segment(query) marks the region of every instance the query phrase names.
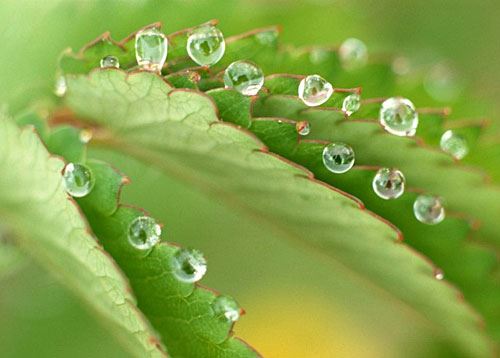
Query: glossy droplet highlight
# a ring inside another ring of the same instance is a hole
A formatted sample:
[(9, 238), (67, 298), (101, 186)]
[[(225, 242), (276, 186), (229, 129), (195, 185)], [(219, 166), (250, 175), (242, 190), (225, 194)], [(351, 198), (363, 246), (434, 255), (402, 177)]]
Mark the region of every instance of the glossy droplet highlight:
[(333, 86), (327, 81), (319, 75), (310, 75), (301, 80), (298, 89), (298, 95), (301, 100), (308, 106), (318, 106), (326, 102), (332, 95), (334, 91)]
[(109, 55), (111, 56), (106, 56), (101, 59), (100, 63), (100, 67), (103, 68), (118, 68), (120, 67), (119, 60), (116, 56), (113, 56)]
[(356, 112), (360, 109), (361, 105), (361, 97), (358, 93), (354, 93), (349, 95), (344, 99), (342, 107), (343, 112), (347, 114), (349, 116)]
[(141, 31), (136, 34), (135, 41), (136, 60), (140, 68), (149, 71), (156, 72), (160, 72), (166, 60), (168, 48), (168, 41), (164, 34), (155, 28), (150, 28)]
[(427, 224), (432, 225), (437, 224), (443, 221), (445, 217), (445, 211), (441, 199), (438, 197), (430, 195), (419, 195), (415, 201), (413, 207), (415, 217), (421, 222)]
[(296, 129), (298, 134), (302, 136), (305, 136), (309, 134), (310, 132), (310, 126), (309, 122), (305, 121), (300, 121), (296, 123)]
[(364, 42), (358, 39), (354, 38), (349, 38), (344, 41), (341, 45), (339, 50), (339, 54), (341, 62), (344, 68), (349, 69), (354, 69), (362, 67), (367, 64), (368, 58), (368, 52), (367, 47)]
[(91, 192), (94, 185), (94, 181), (93, 177), (92, 172), (88, 167), (82, 164), (68, 163), (65, 167), (63, 171), (63, 182), (67, 193), (73, 197), (81, 198), (87, 195)]
[(62, 97), (66, 94), (67, 90), (67, 83), (65, 77), (62, 75), (61, 75), (57, 77), (54, 87), (54, 94), (59, 97)]
[(398, 97), (394, 97), (388, 99), (383, 102), (380, 111), (379, 119), (381, 124), (387, 132), (399, 136), (413, 136), (416, 132), (418, 125), (418, 114), (413, 103), (409, 99)]
[(225, 71), (224, 76), (224, 83), (227, 88), (232, 88), (244, 95), (251, 96), (256, 95), (262, 87), (264, 83), (264, 74), (260, 68), (251, 62), (247, 61), (236, 61), (229, 65)]
[(156, 222), (153, 218), (146, 216), (141, 216), (135, 218), (130, 224), (128, 230), (128, 240), (133, 247), (140, 250), (149, 250), (154, 246), (160, 241), (161, 231), (161, 227)]
[(381, 198), (386, 200), (399, 198), (404, 192), (405, 188), (405, 178), (402, 172), (396, 169), (382, 168), (376, 174), (373, 179), (372, 184), (373, 189), (376, 194)]
[(443, 280), (444, 278), (444, 272), (440, 269), (438, 268), (434, 270), (434, 277), (438, 280)]
[(337, 143), (332, 143), (326, 146), (323, 151), (323, 162), (326, 168), (330, 171), (337, 174), (344, 173), (351, 169), (354, 164), (355, 160), (355, 154), (352, 148), (348, 145), (344, 143), (336, 142)]
[(189, 36), (187, 42), (187, 50), (188, 54), (193, 61), (202, 66), (211, 66), (215, 64), (223, 57), (225, 50), (225, 42), (223, 34), (219, 29), (213, 26), (203, 26), (194, 30)]
[(172, 259), (171, 263), (172, 267), (172, 271), (174, 275), (179, 281), (186, 282), (190, 283), (199, 281), (205, 274), (207, 269), (206, 261), (203, 255), (200, 251), (193, 249), (181, 249), (176, 252)]
[(455, 133), (451, 130), (447, 130), (442, 136), (440, 140), (440, 146), (443, 151), (453, 156), (454, 158), (459, 160), (463, 158), (467, 155), (469, 150), (468, 145), (465, 139), (461, 136)]
[(224, 295), (216, 297), (212, 304), (212, 308), (215, 314), (215, 316), (225, 321), (232, 322), (236, 322), (240, 317), (241, 309), (236, 301), (231, 297)]

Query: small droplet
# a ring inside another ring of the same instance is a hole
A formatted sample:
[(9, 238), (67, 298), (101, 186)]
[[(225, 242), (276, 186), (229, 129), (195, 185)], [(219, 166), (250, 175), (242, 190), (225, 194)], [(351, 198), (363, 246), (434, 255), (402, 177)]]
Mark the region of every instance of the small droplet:
[(337, 174), (344, 173), (351, 169), (354, 164), (355, 160), (355, 154), (353, 150), (349, 145), (340, 142), (336, 142), (328, 145), (324, 148), (323, 153), (323, 162), (326, 168), (330, 171)]
[(298, 89), (298, 95), (301, 100), (308, 106), (318, 106), (326, 102), (330, 98), (334, 91), (333, 86), (327, 81), (319, 75), (310, 75), (301, 80)]
[(263, 31), (256, 34), (255, 37), (260, 44), (271, 47), (275, 46), (277, 44), (277, 40), (279, 35), (278, 31), (274, 30), (271, 30), (267, 31)]
[(437, 268), (434, 271), (434, 277), (438, 280), (443, 280), (444, 278), (444, 273), (441, 269)]
[(345, 113), (349, 116), (356, 112), (360, 109), (361, 105), (361, 99), (360, 95), (356, 93), (353, 93), (344, 98), (342, 109)]
[(60, 75), (56, 80), (54, 91), (55, 95), (59, 97), (63, 97), (66, 94), (67, 90), (67, 83), (65, 78), (64, 75)]
[(451, 102), (457, 99), (463, 91), (464, 84), (462, 79), (457, 72), (457, 70), (447, 62), (442, 62), (433, 66), (427, 75), (424, 80), (424, 87), (428, 94), (437, 101), (446, 102)]
[(418, 118), (418, 114), (413, 103), (408, 99), (400, 97), (393, 97), (383, 101), (380, 111), (380, 122), (386, 131), (397, 136), (413, 136), (416, 132), (419, 120)]
[(190, 283), (199, 281), (205, 274), (207, 269), (206, 261), (203, 255), (200, 251), (193, 249), (179, 249), (173, 257), (171, 262), (173, 273), (178, 280), (181, 281)]
[(305, 136), (308, 135), (310, 132), (310, 125), (308, 121), (300, 121), (296, 123), (296, 129), (299, 135), (300, 134), (301, 136)]
[(445, 211), (441, 199), (438, 197), (430, 195), (419, 195), (415, 201), (413, 207), (415, 217), (421, 222), (427, 224), (432, 225), (437, 224), (443, 221), (445, 217)]
[(407, 57), (401, 56), (395, 58), (392, 63), (392, 69), (394, 73), (400, 76), (404, 76), (410, 73), (411, 69), (411, 65), (409, 60)]
[(149, 71), (156, 72), (160, 72), (167, 58), (168, 46), (168, 41), (164, 34), (160, 32), (157, 28), (151, 28), (140, 31), (136, 34), (135, 41), (136, 60), (140, 68)]
[(68, 163), (65, 167), (63, 171), (63, 182), (67, 193), (74, 197), (80, 198), (85, 196), (89, 194), (93, 188), (94, 184), (93, 176), (91, 170), (86, 166), (82, 164)]
[(233, 88), (244, 95), (251, 96), (256, 95), (262, 87), (264, 83), (264, 75), (261, 69), (254, 64), (248, 61), (237, 61), (230, 64), (225, 71), (224, 76), (224, 83), (226, 88)]
[(440, 140), (440, 146), (443, 151), (451, 155), (458, 160), (463, 159), (468, 153), (469, 149), (466, 140), (461, 136), (455, 133), (451, 130), (447, 130), (442, 136)]
[(340, 59), (344, 68), (349, 69), (356, 69), (362, 67), (367, 64), (368, 58), (368, 52), (367, 47), (364, 42), (358, 39), (354, 38), (349, 38), (344, 41), (340, 47), (339, 52)]
[(317, 47), (311, 50), (309, 57), (311, 63), (317, 65), (323, 63), (327, 60), (329, 56), (329, 52), (326, 49)]
[(212, 304), (212, 308), (216, 316), (220, 318), (225, 321), (234, 322), (238, 320), (240, 316), (241, 309), (236, 301), (232, 297), (221, 295), (214, 300)]
[(149, 250), (154, 246), (160, 241), (161, 231), (161, 227), (156, 222), (153, 218), (146, 216), (141, 216), (135, 218), (130, 224), (128, 230), (128, 240), (133, 247), (140, 250)]
[(85, 144), (89, 143), (93, 136), (93, 134), (92, 130), (88, 129), (84, 129), (80, 131), (79, 137), (81, 142)]
[(101, 59), (100, 63), (100, 67), (103, 68), (118, 68), (120, 67), (119, 60), (116, 56), (113, 56), (109, 55), (111, 56), (106, 56)]
[(189, 36), (187, 42), (187, 51), (191, 59), (198, 64), (202, 66), (211, 66), (215, 64), (223, 57), (225, 50), (225, 41), (222, 32), (217, 28), (213, 26), (203, 26), (194, 30)]
[(405, 188), (405, 178), (402, 172), (396, 169), (382, 168), (376, 174), (373, 179), (372, 184), (373, 189), (377, 195), (381, 198), (386, 200), (399, 198), (404, 192)]

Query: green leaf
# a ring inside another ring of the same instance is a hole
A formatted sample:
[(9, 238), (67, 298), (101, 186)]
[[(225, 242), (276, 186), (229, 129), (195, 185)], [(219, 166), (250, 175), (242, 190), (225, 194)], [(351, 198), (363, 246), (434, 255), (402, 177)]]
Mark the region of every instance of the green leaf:
[(87, 224), (78, 209), (74, 201), (69, 198), (62, 187), (61, 172), (64, 165), (63, 161), (50, 155), (31, 127), (21, 131), (11, 120), (2, 115), (0, 119), (0, 141), (2, 148), (0, 155), (0, 163), (2, 174), (0, 178), (0, 211), (5, 224), (24, 250), (61, 278), (90, 304), (108, 326), (131, 352), (138, 356), (151, 357), (161, 357), (165, 355), (148, 323), (135, 305), (135, 298), (131, 295), (128, 283), (113, 261), (90, 234)]
[[(430, 327), (447, 341), (460, 346), (463, 351), (472, 356), (488, 356), (490, 347), (489, 342), (476, 326), (477, 318), (469, 308), (456, 298), (456, 291), (433, 278), (435, 267), (404, 244), (398, 243), (400, 232), (366, 209), (350, 196), (312, 178), (307, 171), (271, 153), (251, 134), (219, 120), (213, 103), (207, 96), (197, 91), (173, 89), (158, 76), (148, 73), (126, 73), (120, 70), (93, 70), (89, 76), (68, 75), (68, 90), (66, 103), (81, 119), (97, 128), (95, 142), (127, 153), (201, 189), (232, 205), (240, 207), (276, 229), (284, 237), (310, 245), (349, 269), (354, 274), (383, 292), (396, 302), (429, 322)], [(218, 98), (218, 104), (225, 100)]]

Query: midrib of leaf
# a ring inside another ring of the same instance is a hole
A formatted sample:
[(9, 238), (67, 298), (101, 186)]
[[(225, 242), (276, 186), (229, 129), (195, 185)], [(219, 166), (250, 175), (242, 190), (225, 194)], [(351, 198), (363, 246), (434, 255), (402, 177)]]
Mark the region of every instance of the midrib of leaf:
[[(468, 323), (476, 320), (475, 316), (457, 300), (454, 290), (433, 279), (433, 267), (403, 245), (394, 245), (398, 233), (365, 210), (360, 210), (360, 205), (346, 196), (307, 178), (308, 174), (302, 168), (286, 163), (280, 158), (264, 153), (262, 145), (246, 133), (229, 126), (210, 124), (217, 120), (214, 111), (211, 117), (201, 116), (188, 123), (167, 117), (169, 111), (161, 108), (169, 105), (169, 96), (179, 91), (168, 92), (168, 85), (155, 75), (143, 73), (126, 75), (118, 70), (97, 70), (87, 76), (69, 76), (69, 88), (67, 102), (80, 116), (99, 126), (99, 130), (117, 140), (122, 150), (128, 151), (143, 160), (152, 161), (169, 173), (198, 179), (203, 176), (212, 193), (238, 193), (232, 199), (268, 221), (288, 223), (280, 228), (290, 236), (307, 242), (343, 264), (358, 275), (364, 276), (430, 321), (448, 337), (453, 337), (465, 344), (464, 349), (469, 350), (466, 337), (482, 340), (480, 332), (473, 333), (477, 328), (457, 317), (450, 319), (449, 314), (467, 317)], [(143, 111), (122, 112), (121, 108), (127, 108), (127, 91), (134, 85), (151, 90), (141, 97), (142, 103), (136, 97), (132, 102)], [(127, 125), (142, 122), (149, 123), (153, 112), (158, 125), (143, 129), (136, 127), (129, 131)], [(191, 106), (196, 98), (213, 109), (212, 104), (201, 93), (182, 91), (191, 95)], [(483, 345), (474, 354), (485, 355), (487, 344)], [(443, 322), (463, 322), (452, 328)], [(432, 304), (429, 306), (429, 290), (433, 290)], [(363, 236), (364, 240), (352, 240)], [(301, 209), (297, 216), (297, 208)]]
[(63, 161), (50, 155), (32, 129), (19, 130), (11, 120), (2, 116), (0, 120), (0, 141), (3, 145), (0, 155), (0, 164), (3, 173), (0, 177), (0, 213), (24, 250), (47, 267), (77, 292), (79, 297), (83, 297), (99, 315), (103, 321), (128, 349), (137, 356), (158, 357), (166, 356), (164, 351), (156, 344), (157, 340), (148, 323), (138, 309), (126, 280), (113, 261), (90, 234), (85, 220), (78, 210), (76, 205), (63, 190), (61, 183), (61, 171), (64, 165)]

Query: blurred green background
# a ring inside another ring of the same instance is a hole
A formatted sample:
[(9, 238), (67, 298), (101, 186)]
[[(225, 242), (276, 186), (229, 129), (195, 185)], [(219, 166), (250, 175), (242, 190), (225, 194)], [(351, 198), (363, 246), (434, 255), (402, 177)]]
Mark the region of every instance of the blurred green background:
[[(457, 81), (467, 87), (472, 101), (479, 97), (492, 103), (485, 115), (495, 120), (500, 101), (495, 95), (500, 88), (500, 67), (497, 63), (500, 52), (499, 29), (500, 2), (492, 0), (404, 0), (175, 0), (141, 1), (91, 0), (67, 1), (3, 0), (0, 4), (0, 100), (14, 113), (34, 101), (43, 99), (52, 89), (57, 55), (66, 47), (78, 48), (108, 29), (119, 39), (145, 24), (161, 20), (167, 33), (215, 18), (220, 19), (220, 28), (228, 35), (271, 24), (282, 24), (282, 41), (294, 44), (337, 44), (348, 37), (357, 37), (365, 41), (373, 53), (396, 53), (408, 57), (411, 63), (430, 64), (448, 61), (454, 69)], [(98, 156), (106, 158), (131, 177), (133, 184), (125, 189), (123, 201), (144, 207), (165, 224), (168, 240), (200, 248), (206, 253), (210, 267), (205, 284), (235, 296), (249, 313), (237, 324), (236, 333), (245, 338), (267, 357), (398, 357), (398, 352), (414, 350), (419, 357), (438, 352), (440, 347), (426, 347), (427, 335), (412, 331), (412, 326), (375, 307), (363, 305), (362, 289), (352, 289), (352, 283), (341, 279), (342, 272), (314, 254), (274, 238), (273, 234), (252, 224), (248, 219), (149, 168), (115, 154), (99, 152)], [(82, 303), (33, 262), (13, 257), (10, 265), (0, 265), (0, 357), (121, 357), (126, 356), (110, 334), (98, 324)], [(394, 328), (381, 332), (376, 329), (381, 326)], [(155, 189), (144, 193), (144, 187)]]

